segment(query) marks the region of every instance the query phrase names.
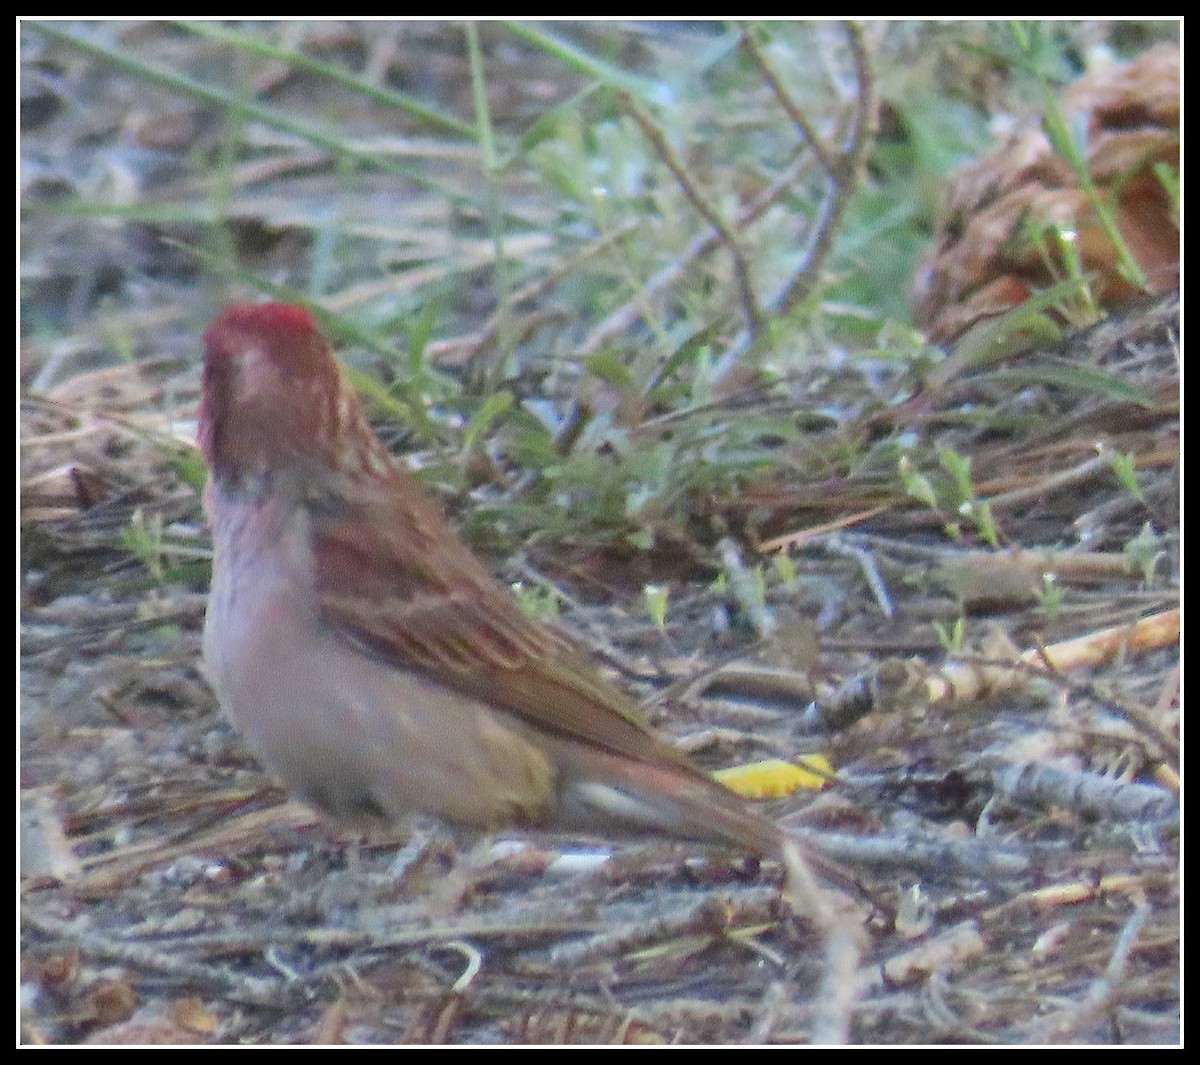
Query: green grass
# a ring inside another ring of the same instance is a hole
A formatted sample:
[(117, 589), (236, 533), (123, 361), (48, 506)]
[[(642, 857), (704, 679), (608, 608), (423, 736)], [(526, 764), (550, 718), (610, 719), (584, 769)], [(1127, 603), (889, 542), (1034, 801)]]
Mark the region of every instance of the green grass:
[[(102, 223), (190, 224), (180, 246), (200, 262), (210, 288), (310, 302), (339, 344), (376, 416), (411, 427), (428, 450), (421, 475), (450, 494), (469, 495), (461, 518), (497, 551), (537, 539), (634, 551), (685, 542), (710, 553), (727, 532), (720, 505), (749, 483), (792, 473), (815, 424), (823, 424), (822, 476), (874, 476), (889, 453), (893, 488), (902, 491), (895, 441), (868, 440), (855, 420), (901, 397), (941, 357), (914, 338), (906, 303), (908, 280), (926, 243), (940, 175), (990, 142), (989, 121), (1036, 105), (1068, 158), (1080, 148), (1054, 104), (1054, 89), (1081, 69), (1085, 35), (1079, 25), (766, 23), (683, 26), (499, 23), (446, 28), (438, 55), (460, 65), (470, 91), (453, 101), (402, 91), (340, 61), (311, 55), (274, 25), (178, 22), (171, 32), (196, 41), (195, 69), (173, 69), (93, 25), (28, 21), (21, 27), (145, 90), (214, 111), (222, 134), (191, 158), (191, 195), (121, 203), (86, 194), (28, 207)], [(233, 226), (249, 215), (306, 235), (308, 252), (287, 271), (264, 273), (238, 253)], [(311, 90), (304, 105), (256, 91), (255, 78), (284, 65)], [(996, 325), (954, 366), (979, 372), (1007, 350)], [(515, 54), (543, 95), (501, 104)], [(933, 438), (920, 438), (905, 491), (938, 470)], [(245, 167), (275, 159), (281, 175), (267, 186), (247, 181)], [(302, 154), (322, 175), (319, 186), (288, 176)], [(444, 365), (433, 347), (459, 340), (467, 361)], [(1040, 301), (1007, 323), (1015, 330), (1043, 321)], [(1101, 391), (1119, 383), (1094, 376), (1065, 385)], [(1165, 29), (1152, 24), (1121, 31), (1141, 41)]]

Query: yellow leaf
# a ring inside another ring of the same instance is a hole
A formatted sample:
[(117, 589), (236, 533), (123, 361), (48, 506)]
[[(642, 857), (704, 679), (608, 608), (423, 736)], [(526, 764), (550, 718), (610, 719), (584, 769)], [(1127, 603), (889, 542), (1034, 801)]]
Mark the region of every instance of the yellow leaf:
[(713, 774), (718, 781), (737, 793), (747, 798), (759, 799), (784, 797), (802, 788), (817, 789), (824, 787), (833, 771), (828, 759), (821, 754), (804, 756), (797, 764), (778, 759), (770, 759), (718, 771)]

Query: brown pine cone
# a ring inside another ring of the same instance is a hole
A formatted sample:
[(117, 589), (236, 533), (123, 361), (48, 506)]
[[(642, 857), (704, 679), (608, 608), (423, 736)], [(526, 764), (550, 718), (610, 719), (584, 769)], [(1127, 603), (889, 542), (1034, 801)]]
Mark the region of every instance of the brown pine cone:
[[(1033, 236), (1047, 224), (1073, 229), (1083, 269), (1092, 277), (1092, 293), (1101, 304), (1116, 305), (1137, 295), (1140, 290), (1119, 271), (1117, 254), (1072, 166), (1056, 152), (1042, 128), (1027, 128), (1016, 133), (997, 153), (965, 165), (951, 176), (936, 225), (935, 244), (918, 269), (912, 295), (914, 318), (934, 342), (952, 342), (976, 322), (1002, 313), (1021, 303), (1034, 291), (1068, 275), (1053, 241), (1037, 242)], [(1177, 46), (1164, 43), (1148, 51), (1133, 62), (1096, 69), (1065, 90), (1059, 104), (1069, 123), (1081, 111), (1087, 122), (1086, 160), (1092, 181), (1113, 210), (1119, 232), (1146, 277), (1148, 292), (1165, 292), (1179, 285), (1179, 232), (1171, 198), (1152, 168), (1157, 163), (1179, 166), (1180, 58)]]

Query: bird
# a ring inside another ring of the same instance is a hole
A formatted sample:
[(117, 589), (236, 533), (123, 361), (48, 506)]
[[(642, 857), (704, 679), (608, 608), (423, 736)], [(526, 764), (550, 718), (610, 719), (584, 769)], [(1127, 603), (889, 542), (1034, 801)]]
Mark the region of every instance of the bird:
[(774, 821), (710, 776), (644, 723), (632, 696), (608, 679), (565, 634), (529, 616), (460, 538), (435, 501), (378, 438), (350, 381), (307, 307), (277, 302), (243, 302), (225, 307), (206, 329), (197, 439), (210, 473), (202, 498), (213, 541), (212, 581), (203, 638), (205, 668), (222, 708), (265, 766), (297, 796), (339, 825), (362, 833), (393, 829), (414, 814), (430, 815), (449, 826), (484, 833), (514, 828), (619, 840), (664, 838), (718, 845), (761, 857), (800, 861), (794, 840)]

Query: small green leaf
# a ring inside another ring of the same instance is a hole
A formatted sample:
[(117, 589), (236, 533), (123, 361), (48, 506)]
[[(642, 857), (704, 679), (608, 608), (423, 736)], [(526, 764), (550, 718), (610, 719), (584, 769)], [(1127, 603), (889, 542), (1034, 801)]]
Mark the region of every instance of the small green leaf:
[(773, 564), (787, 590), (794, 590), (798, 580), (798, 571), (794, 560), (784, 551), (779, 551), (773, 557)]
[(512, 407), (514, 400), (513, 394), (505, 389), (488, 397), (480, 406), (471, 419), (463, 433), (463, 451), (470, 451), (478, 439), (489, 427), (493, 422)]
[(408, 337), (408, 354), (410, 371), (415, 378), (422, 375), (426, 368), (425, 352), (432, 333), (438, 310), (437, 300), (431, 300), (423, 309), (419, 317), (410, 330)]
[(970, 473), (971, 465), (970, 457), (962, 454), (951, 448), (941, 448), (938, 452), (940, 462), (949, 474), (954, 482), (958, 499), (962, 502), (969, 502), (974, 498), (975, 492)]
[(906, 455), (901, 457), (898, 464), (898, 472), (903, 488), (907, 494), (934, 509), (938, 506), (936, 494), (931, 481), (914, 466), (910, 458)]
[(952, 626), (948, 629), (940, 620), (934, 619), (933, 624), (940, 645), (951, 654), (958, 653), (963, 647), (965, 631), (965, 619), (960, 616), (954, 622)]
[(178, 452), (171, 457), (170, 465), (187, 485), (198, 490), (202, 489), (208, 480), (208, 470), (199, 451), (189, 449)]
[(634, 385), (634, 379), (631, 370), (614, 348), (606, 348), (590, 356), (585, 360), (585, 364), (589, 371), (606, 383), (616, 386), (625, 386), (629, 387)]
[(655, 626), (661, 630), (665, 629), (665, 617), (667, 609), (669, 590), (666, 585), (648, 584), (643, 587), (643, 599), (647, 610)]
[(1142, 569), (1144, 582), (1148, 586), (1152, 585), (1155, 567), (1162, 550), (1162, 540), (1151, 523), (1147, 521), (1137, 535), (1126, 543), (1123, 554)]
[(973, 516), (977, 532), (984, 541), (993, 547), (999, 547), (1000, 543), (999, 530), (990, 503), (986, 501), (976, 501), (973, 505)]
[(1063, 601), (1063, 592), (1061, 587), (1057, 582), (1054, 574), (1049, 572), (1041, 574), (1041, 587), (1039, 591), (1039, 600), (1042, 608), (1049, 617), (1053, 618), (1060, 612)]
[(1113, 452), (1108, 455), (1111, 467), (1120, 484), (1139, 501), (1144, 501), (1144, 494), (1137, 477), (1136, 468), (1136, 456), (1131, 453), (1119, 453)]
[(1098, 367), (1072, 363), (1035, 363), (990, 371), (985, 379), (1012, 386), (1021, 387), (1037, 384), (1061, 388), (1082, 394), (1093, 394), (1147, 408), (1154, 407), (1154, 401), (1147, 393), (1126, 377)]

